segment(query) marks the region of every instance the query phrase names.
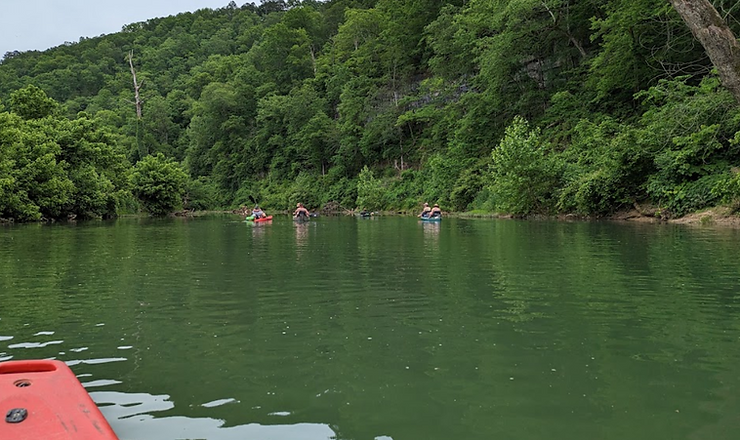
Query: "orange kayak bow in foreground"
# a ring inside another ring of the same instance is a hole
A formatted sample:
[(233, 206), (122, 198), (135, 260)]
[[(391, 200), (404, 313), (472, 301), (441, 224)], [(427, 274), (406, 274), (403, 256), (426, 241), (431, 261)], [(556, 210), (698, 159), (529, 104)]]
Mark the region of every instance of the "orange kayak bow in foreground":
[(65, 363), (57, 360), (0, 361), (0, 410), (6, 419), (0, 423), (0, 439), (25, 440), (52, 439), (57, 440), (117, 440), (117, 436), (75, 375)]

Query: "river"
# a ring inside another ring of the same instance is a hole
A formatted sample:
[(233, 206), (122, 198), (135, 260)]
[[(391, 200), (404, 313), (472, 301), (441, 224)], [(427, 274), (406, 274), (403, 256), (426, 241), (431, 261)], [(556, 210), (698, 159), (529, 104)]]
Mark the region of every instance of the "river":
[(67, 361), (122, 440), (249, 440), (650, 439), (735, 439), (740, 426), (740, 345), (740, 231), (732, 229), (597, 222), (558, 222), (446, 218), (436, 225), (407, 217), (319, 218), (302, 225), (280, 216), (270, 223), (253, 225), (228, 214), (183, 219), (133, 219), (65, 224), (4, 225), (0, 229), (0, 360), (50, 358)]

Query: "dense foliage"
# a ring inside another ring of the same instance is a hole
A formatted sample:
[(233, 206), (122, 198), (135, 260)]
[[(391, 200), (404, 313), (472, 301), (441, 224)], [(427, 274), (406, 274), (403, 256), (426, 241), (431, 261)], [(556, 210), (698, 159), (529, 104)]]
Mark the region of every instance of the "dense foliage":
[[(663, 0), (386, 0), (272, 1), (196, 11), (127, 25), (118, 33), (67, 43), (44, 52), (6, 52), (0, 64), (0, 138), (0, 217), (19, 220), (104, 216), (142, 208), (156, 215), (174, 210), (239, 206), (256, 197), (267, 209), (288, 209), (299, 201), (314, 209), (328, 204), (371, 209), (415, 209), (422, 201), (439, 202), (444, 209), (500, 211), (516, 214), (557, 213), (604, 215), (635, 204), (656, 206), (662, 215), (679, 215), (719, 203), (734, 203), (740, 196), (740, 113), (732, 95), (722, 88), (705, 53), (671, 5)], [(734, 31), (740, 30), (740, 10), (729, 0), (712, 1)], [(136, 118), (130, 52), (143, 98), (143, 118)]]
[(128, 167), (124, 156), (117, 153), (110, 136), (97, 120), (82, 112), (73, 120), (59, 116), (59, 106), (41, 90), (32, 85), (13, 93), (9, 99), (11, 112), (0, 113), (0, 217), (23, 221), (44, 219), (101, 217), (115, 215), (118, 206), (123, 206), (128, 185), (125, 180), (125, 173)]
[(161, 152), (154, 155), (146, 156), (136, 164), (130, 178), (133, 193), (140, 200), (143, 207), (146, 211), (154, 215), (162, 215), (182, 208), (182, 198), (184, 194), (187, 175), (180, 165), (170, 158), (166, 158)]

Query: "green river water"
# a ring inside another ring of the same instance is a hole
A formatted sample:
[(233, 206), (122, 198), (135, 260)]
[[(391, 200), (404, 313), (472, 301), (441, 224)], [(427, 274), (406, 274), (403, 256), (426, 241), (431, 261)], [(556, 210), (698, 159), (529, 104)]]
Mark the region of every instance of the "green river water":
[(249, 225), (236, 216), (216, 215), (189, 219), (121, 219), (117, 221), (50, 225), (8, 225), (0, 227), (0, 360), (54, 358), (65, 361), (79, 377), (121, 440), (213, 439), (224, 440), (677, 439), (737, 439), (740, 422), (740, 230), (661, 225), (452, 219), (426, 224), (409, 217), (321, 218), (299, 225), (282, 216), (267, 224)]

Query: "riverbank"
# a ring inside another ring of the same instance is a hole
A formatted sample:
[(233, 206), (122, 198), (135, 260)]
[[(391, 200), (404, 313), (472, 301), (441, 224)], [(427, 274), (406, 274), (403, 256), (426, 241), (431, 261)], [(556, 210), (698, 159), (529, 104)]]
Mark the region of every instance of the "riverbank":
[[(740, 228), (740, 217), (731, 206), (719, 206), (707, 209), (676, 218), (665, 217), (657, 208), (636, 206), (630, 209), (620, 211), (608, 216), (597, 218), (572, 214), (563, 214), (550, 217), (541, 215), (527, 216), (526, 219), (544, 219), (551, 218), (564, 221), (581, 221), (606, 220), (645, 223), (661, 223)], [(505, 219), (518, 218), (509, 214), (501, 214), (481, 212), (466, 212), (462, 213), (444, 213), (449, 216), (468, 218), (494, 218)]]
[[(661, 223), (727, 227), (740, 228), (740, 217), (732, 207), (726, 206), (718, 206), (676, 218), (668, 218), (657, 208), (637, 205), (631, 209), (620, 211), (608, 216), (598, 218), (571, 214), (563, 214), (555, 216), (535, 215), (527, 216), (522, 218), (534, 220), (555, 219), (563, 221), (582, 221), (605, 220), (646, 223)], [(510, 214), (504, 214), (481, 211), (469, 211), (467, 212), (443, 212), (444, 217), (473, 218), (506, 219), (521, 218)], [(374, 211), (372, 216), (415, 216), (416, 212), (404, 211)], [(357, 215), (354, 211), (348, 210), (329, 212), (318, 210), (323, 215)], [(284, 211), (283, 214), (291, 214), (287, 211)]]
[(662, 223), (692, 225), (705, 226), (714, 226), (740, 228), (740, 216), (736, 213), (734, 209), (728, 206), (718, 206), (675, 218), (668, 218), (661, 216), (660, 211), (653, 209), (645, 210), (637, 208), (616, 213), (608, 218), (614, 220), (633, 222), (652, 223)]
[[(624, 210), (608, 216), (598, 218), (568, 214), (553, 216), (535, 215), (524, 217), (519, 217), (508, 214), (500, 214), (481, 211), (459, 212), (443, 212), (445, 217), (471, 218), (508, 219), (520, 218), (534, 220), (556, 219), (563, 221), (582, 221), (605, 220), (646, 223), (661, 223), (740, 228), (740, 216), (730, 206), (718, 206), (677, 218), (670, 218), (662, 217), (659, 210), (652, 208), (644, 208), (638, 206), (628, 210)], [(243, 215), (239, 209), (231, 210), (178, 211), (169, 215), (175, 217), (197, 217), (214, 214), (228, 214)], [(413, 216), (417, 213), (404, 211), (375, 211), (372, 216)], [(357, 215), (354, 211), (346, 210), (339, 212), (329, 212), (322, 210), (318, 210), (319, 216), (346, 215)], [(120, 215), (119, 218), (136, 217), (148, 217), (147, 213), (129, 213)], [(13, 219), (0, 219), (0, 224), (14, 224)], [(290, 215), (291, 211), (274, 211), (278, 214)]]

